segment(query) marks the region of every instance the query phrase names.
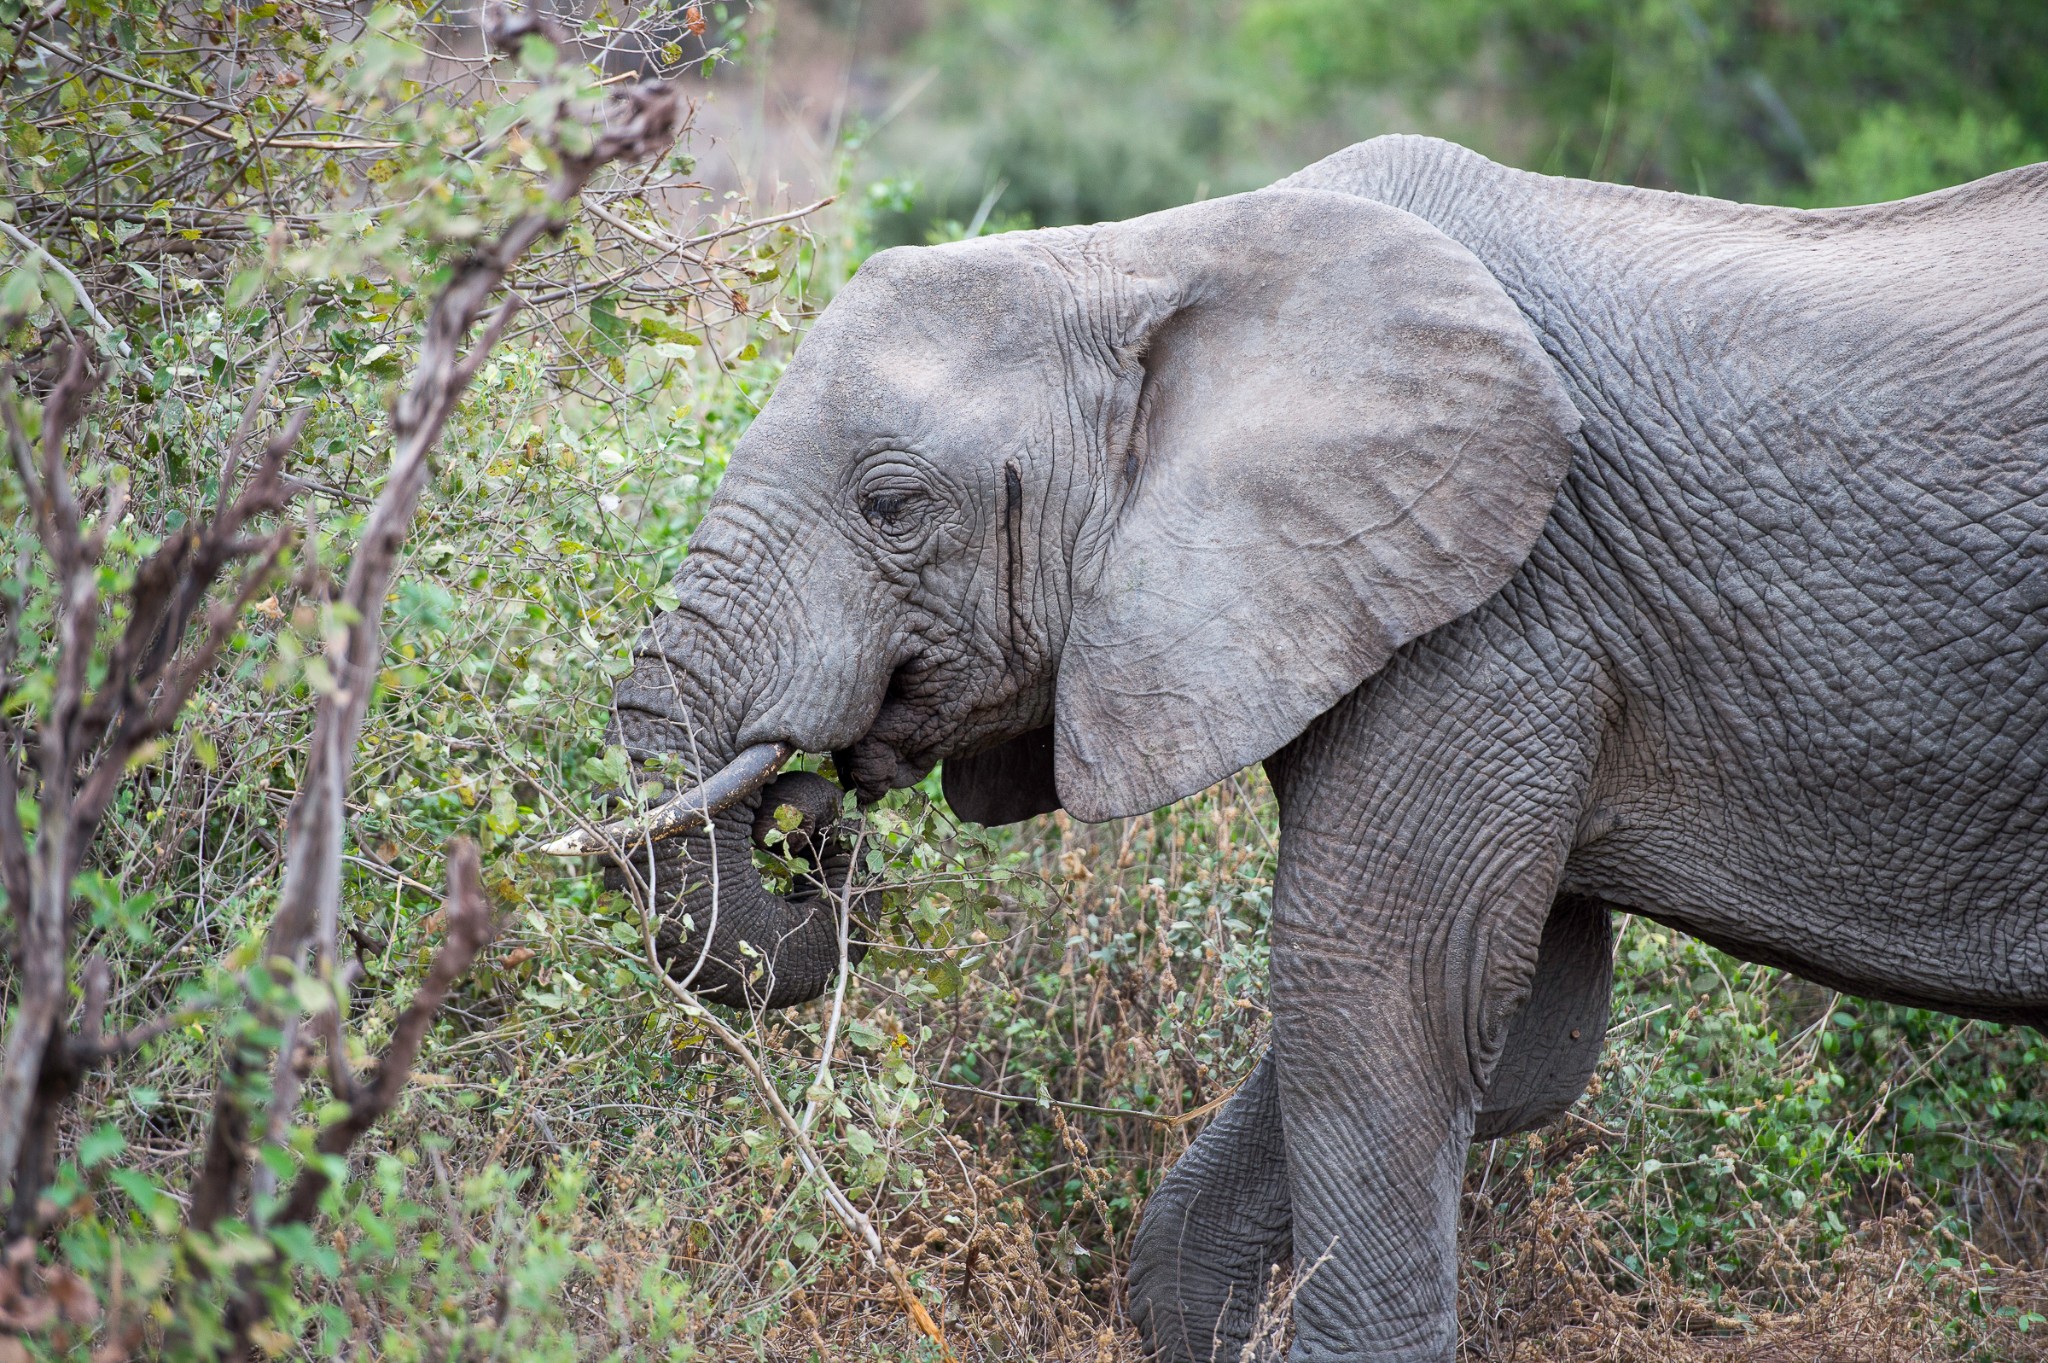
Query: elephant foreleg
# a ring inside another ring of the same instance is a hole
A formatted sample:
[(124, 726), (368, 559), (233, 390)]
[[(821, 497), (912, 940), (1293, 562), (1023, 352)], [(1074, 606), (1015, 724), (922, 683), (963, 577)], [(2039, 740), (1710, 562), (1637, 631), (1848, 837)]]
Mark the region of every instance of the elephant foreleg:
[(1275, 1062), (1270, 1052), (1148, 1199), (1130, 1254), (1129, 1309), (1160, 1363), (1236, 1363), (1251, 1329), (1273, 1265), (1286, 1262), (1292, 1249), (1286, 1161)]
[[(1459, 1194), (1471, 1140), (1490, 1097), (1511, 1123), (1552, 1106), (1602, 1027), (1581, 1017), (1605, 968), (1602, 933), (1557, 891), (1588, 800), (1604, 714), (1594, 661), (1553, 634), (1526, 630), (1505, 598), (1498, 609), (1445, 631), (1321, 720), (1267, 765), (1280, 803), (1282, 855), (1274, 895), (1271, 972), (1274, 1050), (1287, 1148), (1295, 1262), (1293, 1363), (1452, 1363), (1458, 1351), (1457, 1242)], [(1563, 1049), (1551, 1045), (1557, 1022), (1565, 1025)], [(1552, 980), (1539, 963), (1555, 947)]]

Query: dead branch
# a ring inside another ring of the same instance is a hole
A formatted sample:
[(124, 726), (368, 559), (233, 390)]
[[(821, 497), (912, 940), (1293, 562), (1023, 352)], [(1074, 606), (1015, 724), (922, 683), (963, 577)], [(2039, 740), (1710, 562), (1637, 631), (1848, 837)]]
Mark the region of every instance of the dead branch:
[[(495, 938), (497, 929), (482, 891), (478, 848), (466, 839), (457, 839), (450, 848), (443, 908), (447, 935), (424, 980), (395, 1024), (390, 1042), (371, 1075), (355, 1076), (348, 1061), (340, 1000), (324, 1028), (328, 1065), (336, 1097), (347, 1104), (347, 1113), (319, 1133), (314, 1146), (321, 1156), (346, 1156), (357, 1142), (396, 1106), (437, 1014), (458, 982), (468, 973), (479, 953)], [(261, 1289), (274, 1264), (246, 1265), (238, 1279), (236, 1296), (228, 1312), (232, 1356), (252, 1356), (249, 1333), (266, 1315)], [(301, 1171), (285, 1201), (269, 1221), (272, 1227), (310, 1222), (318, 1213), (320, 1200), (332, 1185), (325, 1163), (309, 1162)]]
[[(125, 509), (118, 487), (92, 529), (84, 527), (65, 461), (71, 437), (104, 375), (82, 343), (61, 352), (58, 377), (43, 402), (40, 460), (20, 418), (12, 367), (0, 374), (0, 421), (59, 595), (54, 691), (34, 734), (40, 820), (32, 849), (13, 809), (23, 773), (11, 751), (0, 784), (0, 859), (15, 920), (14, 955), (19, 984), (17, 1013), (0, 1054), (0, 1190), (12, 1191), (8, 1223), (19, 1230), (29, 1221), (54, 1125), (48, 1102), (62, 1106), (75, 1089), (80, 1066), (103, 1049), (97, 1038), (85, 1048), (62, 1036), (57, 1023), (66, 999), (70, 888), (111, 795), (140, 747), (168, 729), (226, 633), (199, 651), (188, 683), (164, 687), (165, 669), (183, 636), (186, 617), (229, 564), (258, 548), (239, 533), (249, 517), (282, 504), (276, 479), (193, 540), (194, 555), (168, 544), (139, 572), (130, 599), (130, 623), (96, 694), (87, 694), (103, 606), (97, 582), (109, 532)], [(6, 651), (12, 664), (14, 616), (10, 605)], [(124, 720), (109, 739), (107, 730), (117, 716)]]
[[(315, 1147), (322, 1154), (341, 1155), (396, 1105), (435, 1017), (457, 982), (469, 971), (479, 953), (495, 938), (497, 930), (482, 891), (477, 847), (464, 838), (451, 846), (443, 904), (447, 938), (431, 964), (428, 975), (396, 1023), (387, 1049), (370, 1075), (350, 1077), (340, 1091), (352, 1094), (347, 1115), (321, 1132)], [(329, 1182), (322, 1166), (307, 1166), (271, 1224), (291, 1224), (310, 1220)], [(337, 1073), (348, 1073), (347, 1054), (329, 1052), (329, 1068)], [(338, 1028), (330, 1036), (330, 1044), (342, 1034)]]
[[(16, 398), (13, 368), (0, 373), (0, 423), (59, 594), (53, 695), (33, 731), (39, 823), (32, 847), (14, 809), (25, 771), (16, 754), (21, 736), (10, 728), (7, 758), (0, 767), (0, 866), (14, 915), (19, 1007), (0, 1054), (0, 1189), (10, 1193), (6, 1221), (11, 1234), (33, 1233), (38, 1195), (50, 1175), (58, 1121), (91, 1068), (131, 1052), (180, 1020), (180, 1014), (146, 1023), (110, 1040), (103, 1035), (105, 988), (89, 965), (82, 1031), (67, 1036), (58, 1024), (67, 999), (71, 886), (109, 804), (138, 754), (172, 728), (198, 682), (210, 671), (241, 613), (272, 575), (291, 533), (287, 527), (249, 536), (250, 522), (282, 509), (295, 491), (281, 472), (304, 417), (289, 422), (233, 503), (209, 522), (173, 535), (139, 566), (127, 595), (128, 624), (108, 651), (103, 679), (94, 691), (88, 685), (104, 610), (98, 581), (110, 531), (125, 512), (124, 492), (118, 484), (92, 527), (86, 527), (70, 481), (66, 453), (104, 374), (82, 343), (61, 353), (58, 377), (43, 402), (40, 454), (28, 438)], [(185, 646), (192, 616), (224, 575), (240, 568), (236, 591), (216, 605), (198, 643)], [(12, 601), (3, 648), (10, 667), (14, 648)]]

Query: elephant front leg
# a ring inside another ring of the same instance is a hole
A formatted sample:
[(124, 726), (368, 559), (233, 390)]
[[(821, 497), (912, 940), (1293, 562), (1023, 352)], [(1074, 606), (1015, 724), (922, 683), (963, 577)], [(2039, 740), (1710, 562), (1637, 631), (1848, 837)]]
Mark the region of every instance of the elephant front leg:
[[(1576, 1074), (1580, 1050), (1552, 1052), (1547, 1033), (1559, 1024), (1597, 1052), (1607, 938), (1597, 914), (1568, 912), (1545, 934), (1590, 784), (1600, 716), (1591, 688), (1531, 649), (1511, 667), (1488, 666), (1486, 656), (1420, 654), (1409, 667), (1340, 705), (1268, 766), (1280, 801), (1282, 837), (1272, 934), (1273, 1042), (1293, 1217), (1295, 1363), (1451, 1363), (1457, 1354), (1457, 1216), (1468, 1145), (1490, 1089), (1512, 1124), (1548, 1108)], [(1546, 1000), (1529, 1019), (1541, 1033), (1512, 1048), (1516, 1017), (1536, 993)], [(1553, 957), (1551, 988), (1536, 990), (1539, 957)], [(1500, 1066), (1526, 1063), (1531, 1073), (1496, 1085)]]
[(1128, 1306), (1155, 1363), (1236, 1363), (1249, 1337), (1273, 1266), (1286, 1262), (1291, 1248), (1288, 1176), (1275, 1063), (1269, 1051), (1215, 1120), (1172, 1167), (1162, 1185), (1147, 1200), (1130, 1255)]
[[(1307, 901), (1311, 885), (1327, 894), (1335, 887), (1283, 865), (1272, 958), (1273, 1048), (1288, 1161), (1295, 1290), (1293, 1363), (1451, 1363), (1457, 1353), (1458, 1207), (1468, 1148), (1491, 1082), (1516, 1053), (1509, 1046), (1518, 1012), (1530, 993), (1563, 843), (1519, 865), (1476, 849), (1466, 858), (1405, 858), (1339, 899)], [(1345, 905), (1334, 916), (1315, 909), (1332, 902)]]
[(1274, 947), (1274, 1041), (1289, 1160), (1295, 1279), (1294, 1362), (1450, 1363), (1457, 1347), (1457, 1221), (1459, 1193), (1476, 1110), (1474, 1084), (1444, 1063), (1437, 1036), (1421, 1010), (1407, 963), (1354, 954), (1346, 944), (1292, 937)]

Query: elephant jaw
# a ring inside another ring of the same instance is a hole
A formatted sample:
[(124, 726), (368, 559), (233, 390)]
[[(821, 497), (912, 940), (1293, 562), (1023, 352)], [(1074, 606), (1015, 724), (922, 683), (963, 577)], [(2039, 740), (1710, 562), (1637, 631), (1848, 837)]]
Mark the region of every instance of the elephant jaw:
[[(566, 859), (644, 845), (707, 828), (715, 816), (751, 800), (771, 782), (798, 748), (790, 742), (757, 743), (745, 749), (713, 775), (644, 811), (563, 832), (543, 842), (538, 850), (544, 855)], [(872, 731), (834, 755), (841, 779), (854, 785), (864, 801), (872, 802), (891, 790), (916, 785), (936, 764), (932, 758), (901, 756), (889, 740)]]
[[(644, 845), (708, 827), (715, 816), (752, 799), (777, 776), (783, 766), (799, 749), (797, 744), (785, 740), (756, 743), (743, 750), (712, 776), (671, 796), (648, 810), (563, 832), (542, 843), (538, 850), (546, 856), (573, 858)], [(849, 746), (835, 751), (834, 758), (842, 780), (854, 785), (864, 801), (874, 801), (891, 790), (914, 785), (932, 769), (937, 759), (920, 754), (904, 756), (897, 745), (906, 735), (892, 738), (887, 723), (878, 723)]]

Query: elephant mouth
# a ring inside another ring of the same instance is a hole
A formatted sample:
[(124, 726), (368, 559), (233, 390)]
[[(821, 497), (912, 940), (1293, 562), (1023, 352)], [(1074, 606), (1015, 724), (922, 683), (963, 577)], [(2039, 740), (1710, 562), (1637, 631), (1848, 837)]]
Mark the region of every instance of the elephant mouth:
[(905, 755), (897, 744), (881, 733), (879, 727), (850, 746), (834, 753), (834, 764), (843, 779), (852, 785), (864, 803), (872, 803), (890, 791), (914, 785), (935, 765), (935, 761), (920, 754)]
[[(564, 832), (543, 843), (538, 850), (549, 857), (574, 858), (639, 846), (706, 829), (718, 815), (754, 800), (776, 777), (797, 748), (786, 740), (756, 744), (742, 751), (715, 774), (645, 810)], [(853, 785), (865, 803), (875, 801), (891, 790), (914, 785), (932, 769), (936, 761), (918, 756), (904, 757), (892, 741), (876, 729), (832, 756), (841, 779)]]
[(865, 732), (851, 743), (833, 751), (834, 765), (842, 781), (856, 790), (863, 804), (874, 803), (890, 791), (915, 785), (936, 763), (936, 755), (930, 751), (935, 738), (953, 724), (945, 706), (933, 695), (936, 668), (928, 656), (916, 656), (899, 663), (892, 671), (879, 706)]
[[(855, 881), (854, 850), (840, 817), (842, 790), (816, 772), (780, 770), (795, 748), (780, 741), (750, 746), (708, 778), (642, 811), (581, 828), (546, 842), (539, 850), (560, 857), (606, 856), (605, 882), (654, 912), (654, 947), (665, 970), (704, 1002), (751, 1009), (788, 1007), (818, 997), (843, 968), (859, 964), (867, 951), (874, 891)], [(780, 859), (754, 865), (754, 874), (744, 873), (752, 856), (765, 851)]]

